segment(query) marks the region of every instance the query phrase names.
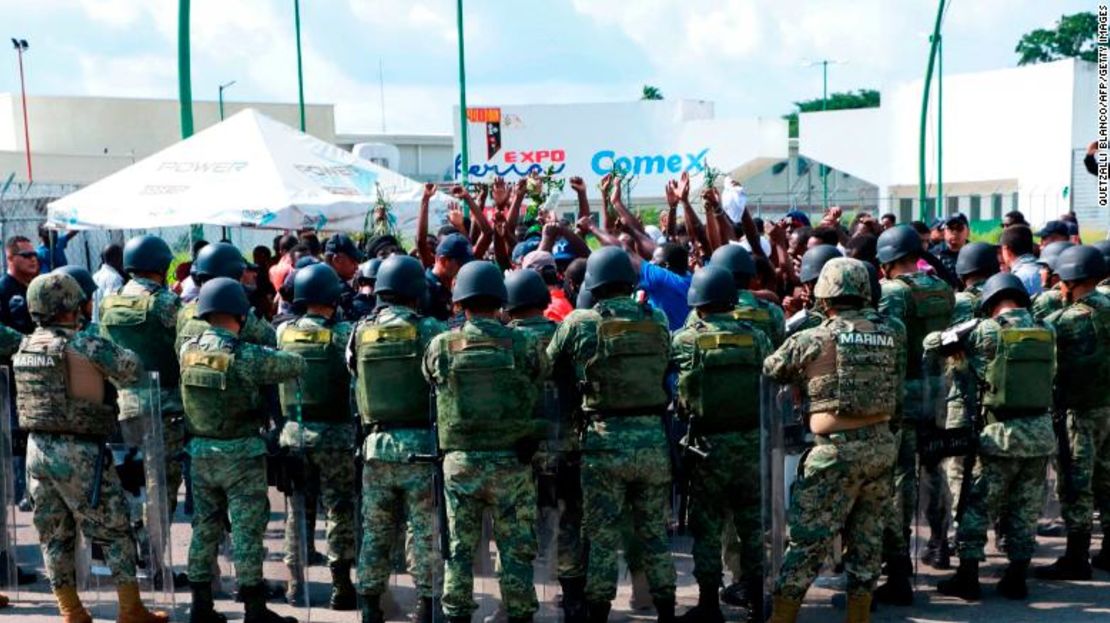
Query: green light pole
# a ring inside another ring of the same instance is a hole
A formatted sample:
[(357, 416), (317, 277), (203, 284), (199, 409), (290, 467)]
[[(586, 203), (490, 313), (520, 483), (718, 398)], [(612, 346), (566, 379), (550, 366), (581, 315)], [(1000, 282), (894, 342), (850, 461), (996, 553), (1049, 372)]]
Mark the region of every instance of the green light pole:
[[(469, 165), (466, 88), (464, 39), (463, 0), (457, 0), (457, 22), (458, 44), (460, 126), (461, 146), (461, 182), (465, 186), (467, 182)], [(469, 217), (469, 207), (464, 203), (464, 210), (465, 216)]]
[(220, 121), (223, 121), (225, 117), (224, 110), (224, 100), (223, 95), (224, 91), (234, 85), (237, 81), (233, 80), (218, 86), (218, 108)]
[[(822, 93), (822, 112), (827, 111), (828, 97), (828, 66), (831, 64), (842, 64), (844, 61), (825, 59), (811, 62), (805, 65), (811, 67), (819, 65), (822, 67), (822, 80), (823, 84)], [(820, 173), (823, 189), (823, 208), (826, 212), (829, 206), (827, 177), (829, 168), (824, 164), (820, 164)]]
[(943, 130), (942, 118), (943, 104), (943, 42), (938, 31), (937, 38), (937, 83), (938, 87), (937, 94), (937, 168), (937, 187), (936, 212), (938, 218), (944, 218), (947, 214), (947, 210), (944, 204), (943, 191)]
[(181, 134), (183, 139), (190, 137), (194, 131), (192, 107), (190, 53), (190, 0), (179, 0), (178, 49), (179, 97)]
[[(926, 181), (926, 137), (927, 115), (931, 82), (940, 43), (940, 33), (945, 7), (945, 0), (939, 0), (937, 12), (933, 31), (930, 37), (930, 53), (923, 88), (923, 96), (919, 132), (919, 198), (920, 206), (919, 213), (922, 220), (926, 220), (927, 199), (928, 197)], [(938, 147), (938, 163), (940, 156), (940, 151)], [(940, 106), (938, 101), (938, 111)]]
[(300, 131), (306, 132), (306, 122), (304, 96), (303, 76), (300, 19), (299, 0), (294, 0), (296, 46), (297, 58), (298, 91), (299, 101), (299, 113)]

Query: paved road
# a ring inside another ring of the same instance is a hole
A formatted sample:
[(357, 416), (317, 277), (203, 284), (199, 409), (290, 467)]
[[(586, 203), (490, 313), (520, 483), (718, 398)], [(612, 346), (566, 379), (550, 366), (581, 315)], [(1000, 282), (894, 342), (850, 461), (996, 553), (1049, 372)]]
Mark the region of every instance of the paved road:
[[(878, 622), (908, 621), (923, 622), (991, 621), (1051, 623), (1110, 622), (1110, 574), (1097, 572), (1094, 581), (1079, 583), (1045, 583), (1030, 581), (1031, 597), (1028, 602), (1016, 603), (1000, 598), (992, 589), (1006, 561), (991, 549), (989, 559), (982, 571), (985, 597), (981, 603), (973, 604), (938, 595), (935, 591), (936, 581), (952, 572), (939, 572), (923, 565), (919, 567), (917, 603), (911, 608), (881, 608), (872, 619)], [(0, 620), (36, 623), (57, 620), (57, 611), (44, 579), (33, 585), (22, 588), (12, 608), (0, 611)], [(358, 621), (357, 614), (333, 612), (326, 608), (329, 576), (326, 567), (312, 567), (309, 574), (314, 607), (311, 611), (311, 621), (334, 623)], [(265, 568), (266, 577), (280, 582), (287, 577), (281, 558), (283, 526), (280, 511), (284, 503), (275, 493), (271, 503), (274, 509), (266, 536), (269, 553)], [(689, 540), (680, 538), (673, 543), (679, 574), (679, 613), (696, 603), (696, 588), (690, 575), (692, 565)], [(843, 620), (843, 613), (831, 605), (835, 589), (814, 587), (810, 592), (800, 620), (806, 622)], [(98, 592), (92, 587), (82, 593), (97, 621), (115, 621), (115, 597), (109, 578), (100, 580), (105, 588)], [(29, 514), (20, 512), (17, 516), (20, 558), (37, 570), (41, 570), (41, 560)], [(653, 621), (652, 610), (633, 612), (628, 607), (630, 586), (627, 578), (623, 578), (611, 621)], [(556, 608), (557, 584), (546, 582), (547, 576), (542, 567), (538, 573), (540, 597), (544, 604), (536, 621), (559, 621)], [(190, 529), (187, 518), (179, 513), (173, 531), (173, 555), (180, 571), (186, 557)], [(481, 605), (480, 615), (490, 614), (496, 606), (496, 581), (491, 577), (477, 579), (477, 598)], [(404, 620), (403, 611), (411, 606), (414, 596), (407, 576), (399, 576), (392, 590), (401, 609), (391, 620)], [(1046, 563), (1063, 551), (1063, 540), (1059, 538), (1041, 538), (1036, 563)], [(187, 621), (188, 591), (175, 593), (175, 621)], [(217, 609), (228, 614), (232, 620), (241, 620), (241, 606), (226, 598), (217, 602)], [(275, 611), (309, 620), (309, 612), (274, 603)], [(319, 524), (316, 539), (319, 548), (324, 546), (323, 526)], [(740, 611), (732, 610), (727, 613), (729, 620), (742, 620)], [(834, 578), (823, 578), (833, 584)]]

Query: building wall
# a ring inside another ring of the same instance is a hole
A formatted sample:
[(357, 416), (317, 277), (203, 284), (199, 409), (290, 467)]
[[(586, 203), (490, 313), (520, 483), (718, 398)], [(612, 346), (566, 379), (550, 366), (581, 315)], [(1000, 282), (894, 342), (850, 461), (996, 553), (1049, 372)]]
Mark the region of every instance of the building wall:
[(415, 180), (440, 182), (452, 179), (452, 163), (453, 152), (451, 135), (362, 134), (343, 134), (337, 136), (335, 142), (341, 148), (351, 150), (354, 145), (360, 143), (382, 143), (396, 146), (400, 153), (400, 166), (396, 172)]

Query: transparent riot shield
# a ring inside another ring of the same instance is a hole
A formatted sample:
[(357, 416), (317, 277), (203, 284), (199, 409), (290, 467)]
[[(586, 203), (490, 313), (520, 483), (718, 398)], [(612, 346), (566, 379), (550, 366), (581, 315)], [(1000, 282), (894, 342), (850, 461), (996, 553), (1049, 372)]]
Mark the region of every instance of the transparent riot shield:
[(537, 511), (535, 532), (537, 536), (537, 554), (533, 564), (534, 578), (539, 606), (535, 619), (556, 621), (560, 611), (557, 601), (559, 593), (558, 570), (560, 510), (558, 481), (562, 450), (561, 443), (562, 427), (559, 398), (556, 384), (550, 380), (545, 383), (537, 406), (543, 419), (548, 423), (548, 432), (533, 460), (533, 476), (537, 493)]
[(18, 543), (16, 525), (15, 479), (13, 457), (11, 422), (9, 371), (7, 367), (0, 367), (0, 584), (10, 593), (9, 597), (18, 598)]
[(312, 622), (312, 605), (307, 572), (309, 565), (309, 540), (315, 538), (315, 530), (310, 531), (308, 524), (308, 508), (309, 498), (306, 494), (307, 451), (305, 439), (305, 431), (301, 408), (302, 389), (298, 378), (296, 392), (296, 404), (294, 421), (287, 422), (282, 434), (282, 444), (287, 450), (284, 457), (285, 468), (292, 491), (288, 496), (287, 504), (290, 510), (287, 516), (287, 522), (291, 522), (286, 531), (286, 563), (291, 578), (287, 595), (294, 597), (293, 604), (298, 608), (297, 619)]
[(164, 443), (164, 424), (162, 415), (160, 381), (159, 373), (155, 371), (148, 374), (140, 386), (142, 413), (145, 424), (143, 428), (142, 447), (144, 486), (143, 496), (145, 509), (144, 520), (146, 539), (144, 557), (146, 564), (144, 577), (141, 585), (145, 592), (150, 592), (149, 601), (157, 607), (172, 612), (175, 605), (171, 532), (172, 522), (169, 512), (170, 505), (166, 474), (167, 460)]
[[(780, 387), (768, 378), (764, 378), (761, 383), (761, 432), (762, 514), (764, 531), (766, 538), (764, 569), (764, 611), (769, 609), (775, 581), (781, 568), (788, 540), (787, 527), (787, 511), (789, 488), (787, 477), (788, 435), (796, 445), (798, 438), (804, 437), (804, 427), (797, 415), (789, 389)], [(790, 449), (797, 450), (796, 446)]]

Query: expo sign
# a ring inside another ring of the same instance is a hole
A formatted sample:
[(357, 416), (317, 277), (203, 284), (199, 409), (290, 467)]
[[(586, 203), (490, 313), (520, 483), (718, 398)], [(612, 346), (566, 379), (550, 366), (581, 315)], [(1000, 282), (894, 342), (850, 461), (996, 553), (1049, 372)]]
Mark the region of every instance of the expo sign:
[(615, 170), (619, 170), (627, 174), (640, 175), (662, 174), (667, 173), (677, 174), (683, 172), (699, 172), (705, 170), (706, 162), (705, 158), (710, 148), (706, 148), (695, 154), (689, 153), (682, 154), (674, 153), (668, 155), (660, 154), (632, 155), (634, 156), (619, 155), (613, 150), (602, 150), (595, 153), (591, 159), (591, 168), (594, 173), (601, 176), (611, 173)]
[(507, 163), (518, 163), (539, 164), (544, 162), (557, 163), (563, 163), (566, 159), (566, 152), (562, 149), (552, 149), (548, 150), (516, 151), (505, 151), (503, 160)]

